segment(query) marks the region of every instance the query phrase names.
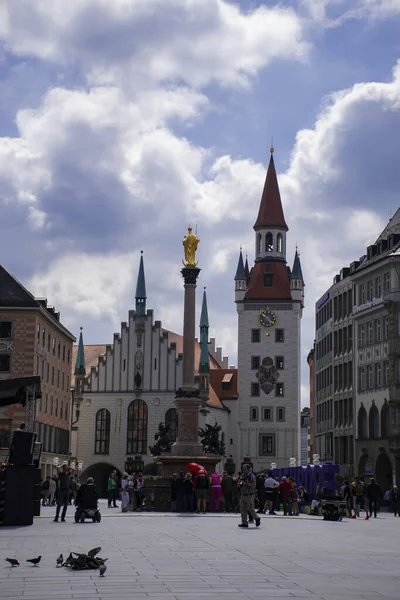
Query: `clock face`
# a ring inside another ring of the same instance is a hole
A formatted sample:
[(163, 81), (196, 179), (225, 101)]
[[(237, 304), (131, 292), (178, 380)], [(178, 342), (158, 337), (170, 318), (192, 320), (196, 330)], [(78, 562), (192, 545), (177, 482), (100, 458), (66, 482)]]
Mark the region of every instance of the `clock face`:
[(266, 327), (270, 327), (276, 324), (276, 315), (268, 308), (262, 310), (259, 317), (259, 321), (262, 326)]

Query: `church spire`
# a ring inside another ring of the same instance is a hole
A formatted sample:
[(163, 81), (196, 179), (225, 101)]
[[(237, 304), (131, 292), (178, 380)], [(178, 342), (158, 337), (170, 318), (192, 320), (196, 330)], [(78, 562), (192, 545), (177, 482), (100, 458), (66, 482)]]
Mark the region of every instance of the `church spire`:
[[(208, 346), (208, 334), (209, 326), (208, 313), (206, 292), (206, 288), (204, 288), (202, 304), (201, 316), (200, 321), (200, 342), (201, 348), (199, 370), (199, 374), (208, 374), (210, 369), (209, 361)], [(202, 387), (205, 388), (204, 384)]]
[(264, 228), (277, 228), (289, 231), (285, 220), (280, 195), (279, 187), (273, 158), (274, 147), (270, 148), (271, 155), (266, 178), (263, 192), (260, 204), (258, 216), (253, 229), (258, 230)]
[(298, 254), (297, 247), (295, 253), (295, 254), (292, 271), (290, 275), (291, 279), (296, 279), (301, 280), (302, 284), (303, 285), (304, 285), (304, 281), (302, 271), (300, 260), (300, 255)]
[(249, 277), (250, 273), (248, 262), (248, 258), (246, 253), (245, 265), (245, 269), (246, 281), (248, 277)]
[(240, 251), (238, 263), (236, 274), (234, 280), (237, 281), (241, 281), (246, 280), (246, 275), (245, 268), (243, 260), (242, 248), (240, 248)]
[(74, 373), (75, 377), (85, 377), (86, 373), (85, 361), (84, 346), (83, 341), (82, 326), (80, 329), (80, 333), (78, 346), (78, 350), (76, 360)]
[(139, 268), (137, 280), (136, 293), (136, 314), (139, 316), (144, 316), (146, 312), (146, 290), (144, 268), (143, 255), (143, 251), (141, 251), (141, 255)]

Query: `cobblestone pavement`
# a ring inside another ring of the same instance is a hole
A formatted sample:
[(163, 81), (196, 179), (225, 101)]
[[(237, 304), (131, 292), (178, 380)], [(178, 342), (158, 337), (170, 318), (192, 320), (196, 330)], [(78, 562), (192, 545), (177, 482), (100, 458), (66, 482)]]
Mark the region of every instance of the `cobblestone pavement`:
[[(400, 595), (400, 580), (398, 563), (400, 519), (388, 514), (379, 515), (377, 519), (346, 520), (340, 523), (326, 522), (318, 518), (263, 517), (261, 527), (242, 530), (237, 527), (238, 517), (234, 515), (177, 516), (157, 514), (121, 514), (118, 509), (109, 509), (102, 504), (103, 521), (99, 523), (74, 524), (72, 506), (69, 510), (66, 523), (53, 523), (54, 509), (46, 507), (31, 527), (0, 528), (0, 598), (28, 600), (103, 600), (126, 599), (143, 600), (151, 598), (155, 600), (245, 600), (309, 598), (315, 600), (399, 599)], [(101, 556), (109, 558), (104, 579), (95, 571), (73, 572), (66, 568), (56, 568), (55, 558), (62, 552), (66, 557), (71, 550), (86, 552), (97, 545), (102, 546)], [(21, 567), (12, 568), (2, 559), (6, 557), (18, 557)], [(39, 567), (33, 567), (24, 561), (40, 554), (43, 558)]]

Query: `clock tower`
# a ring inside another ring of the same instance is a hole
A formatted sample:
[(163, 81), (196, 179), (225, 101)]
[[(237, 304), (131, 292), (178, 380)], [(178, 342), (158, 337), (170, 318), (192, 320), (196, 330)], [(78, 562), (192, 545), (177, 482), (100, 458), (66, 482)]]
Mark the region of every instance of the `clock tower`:
[(297, 249), (292, 270), (286, 263), (286, 237), (288, 230), (284, 215), (273, 157), (273, 147), (257, 218), (254, 225), (255, 237), (255, 254), (253, 267), (246, 274), (241, 251), (235, 278), (235, 300), (238, 316), (238, 388), (239, 396), (237, 420), (238, 424), (237, 438), (234, 443), (236, 464), (240, 464), (244, 456), (250, 456), (255, 471), (268, 468), (273, 461), (280, 467), (289, 466), (289, 458), (294, 457), (300, 465), (300, 326), (304, 302), (304, 283), (299, 256)]

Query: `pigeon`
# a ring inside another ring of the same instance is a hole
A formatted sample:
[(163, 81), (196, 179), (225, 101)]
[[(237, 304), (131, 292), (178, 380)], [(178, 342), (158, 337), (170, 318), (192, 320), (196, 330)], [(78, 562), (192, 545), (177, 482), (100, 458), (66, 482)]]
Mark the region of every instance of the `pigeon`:
[(101, 547), (97, 547), (92, 549), (86, 554), (90, 557), (93, 558), (101, 551)]
[(6, 558), (5, 560), (9, 562), (11, 566), (12, 567), (19, 566), (20, 564), (18, 560), (13, 558)]
[(64, 561), (63, 556), (63, 555), (64, 554), (60, 554), (60, 556), (56, 559), (56, 563), (57, 567), (63, 566), (62, 565)]
[(107, 566), (105, 564), (101, 564), (103, 565), (100, 565), (99, 572), (100, 570), (100, 576), (103, 577), (107, 569)]
[(41, 556), (38, 556), (38, 557), (30, 559), (27, 559), (26, 562), (30, 562), (31, 563), (35, 566), (37, 566), (41, 559)]

